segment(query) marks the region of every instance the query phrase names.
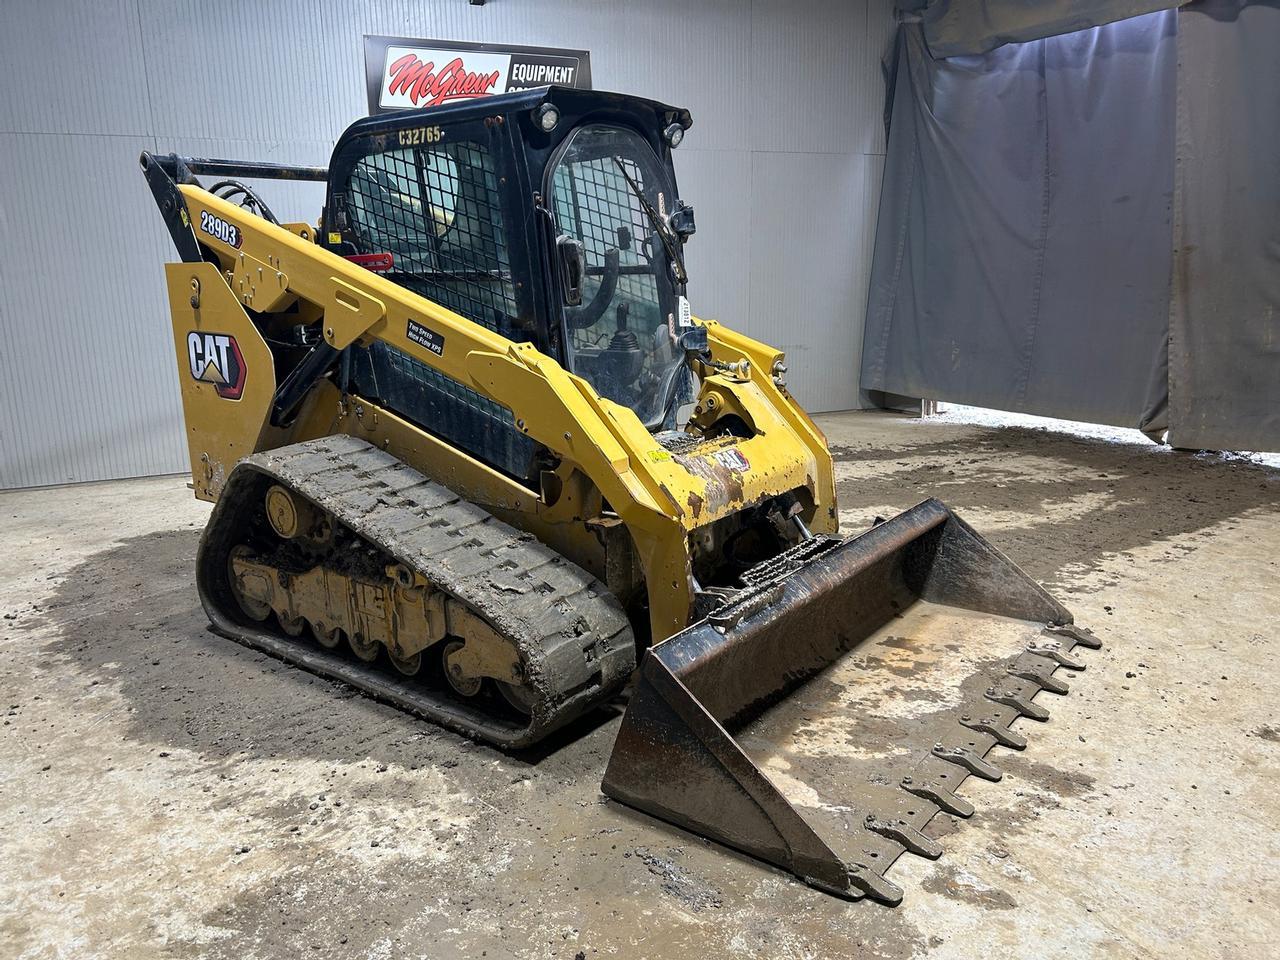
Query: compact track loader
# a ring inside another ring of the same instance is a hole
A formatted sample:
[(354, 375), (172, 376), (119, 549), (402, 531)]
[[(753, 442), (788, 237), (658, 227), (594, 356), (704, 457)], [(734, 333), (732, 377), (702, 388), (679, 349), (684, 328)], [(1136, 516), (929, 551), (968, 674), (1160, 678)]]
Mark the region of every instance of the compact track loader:
[[(197, 556), (198, 591), (216, 632), (506, 750), (526, 747), (632, 686), (602, 790), (616, 800), (787, 869), (811, 884), (841, 896), (897, 903), (902, 892), (883, 875), (904, 850), (935, 858), (941, 849), (922, 829), (937, 812), (972, 813), (956, 789), (968, 775), (999, 780), (988, 751), (1025, 746), (1012, 721), (1047, 717), (1035, 695), (1066, 690), (1054, 671), (1081, 668), (1071, 649), (1097, 643), (1067, 611), (936, 499), (846, 539), (838, 538), (833, 465), (822, 434), (785, 388), (783, 353), (689, 312), (684, 245), (695, 229), (693, 210), (678, 198), (671, 152), (692, 123), (688, 112), (636, 97), (552, 87), (357, 121), (339, 138), (328, 170), (142, 154), (141, 164), (181, 259), (166, 270), (196, 496), (216, 502)], [(327, 193), (319, 225), (280, 222), (247, 179), (324, 180)]]

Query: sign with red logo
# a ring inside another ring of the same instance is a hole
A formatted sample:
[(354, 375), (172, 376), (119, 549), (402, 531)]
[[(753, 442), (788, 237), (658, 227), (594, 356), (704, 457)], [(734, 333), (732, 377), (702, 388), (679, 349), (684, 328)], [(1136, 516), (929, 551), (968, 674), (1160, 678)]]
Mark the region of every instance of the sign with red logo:
[(218, 396), (230, 400), (239, 400), (243, 393), (247, 372), (244, 360), (234, 336), (222, 334), (192, 331), (188, 335), (187, 344), (191, 375), (195, 380), (213, 385)]
[(370, 114), (424, 108), (554, 84), (589, 89), (591, 85), (589, 52), (582, 50), (470, 43), (377, 36), (365, 36), (365, 58)]

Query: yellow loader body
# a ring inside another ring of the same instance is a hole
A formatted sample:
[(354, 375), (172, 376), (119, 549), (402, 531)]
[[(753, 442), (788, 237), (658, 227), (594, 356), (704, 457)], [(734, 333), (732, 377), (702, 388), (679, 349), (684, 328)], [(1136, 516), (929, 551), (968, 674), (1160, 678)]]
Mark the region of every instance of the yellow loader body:
[[(609, 797), (779, 866), (831, 894), (896, 903), (903, 894), (884, 874), (901, 853), (938, 857), (941, 847), (922, 830), (937, 812), (973, 813), (957, 789), (968, 776), (999, 780), (988, 752), (1027, 745), (1013, 723), (1048, 718), (1036, 695), (1067, 691), (1054, 672), (1084, 668), (1071, 651), (1098, 643), (1063, 607), (936, 499), (840, 540), (832, 459), (823, 435), (785, 387), (783, 352), (689, 312), (682, 246), (694, 232), (692, 208), (676, 197), (670, 153), (692, 121), (686, 111), (618, 94), (548, 88), (356, 122), (339, 140), (328, 170), (144, 155), (141, 164), (182, 261), (165, 266), (195, 495), (215, 504), (197, 559), (197, 586), (216, 631), (506, 750), (524, 749), (624, 691), (631, 692), (602, 788)], [(254, 189), (234, 178), (205, 187), (195, 174), (328, 181), (320, 223), (279, 223)], [(918, 698), (887, 715), (864, 695), (878, 664), (916, 680)]]

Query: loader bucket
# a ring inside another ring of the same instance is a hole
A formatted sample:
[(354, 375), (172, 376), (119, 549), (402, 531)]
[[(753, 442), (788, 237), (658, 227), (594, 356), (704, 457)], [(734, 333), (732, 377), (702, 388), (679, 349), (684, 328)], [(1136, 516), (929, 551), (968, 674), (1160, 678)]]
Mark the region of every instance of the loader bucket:
[(1021, 750), (1026, 741), (1009, 727), (1018, 717), (1045, 720), (1048, 712), (1032, 699), (1041, 691), (1066, 692), (1055, 670), (1083, 668), (1070, 654), (1075, 645), (1098, 646), (1092, 635), (1071, 625), (1071, 614), (939, 501), (930, 499), (850, 540), (813, 539), (747, 574), (743, 589), (711, 616), (647, 650), (601, 786), (606, 796), (785, 869), (817, 888), (851, 899), (867, 897), (895, 905), (903, 893), (884, 873), (905, 850), (935, 859), (942, 849), (923, 829), (939, 810), (964, 818), (974, 810), (955, 790), (969, 774), (997, 781), (1001, 772), (984, 758), (995, 744)]

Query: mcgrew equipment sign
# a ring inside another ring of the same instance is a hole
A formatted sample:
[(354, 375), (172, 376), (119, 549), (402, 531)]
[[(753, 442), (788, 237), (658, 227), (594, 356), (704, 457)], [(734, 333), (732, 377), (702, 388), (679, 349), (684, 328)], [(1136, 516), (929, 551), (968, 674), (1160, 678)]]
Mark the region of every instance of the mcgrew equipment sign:
[(370, 114), (427, 107), (552, 84), (582, 88), (591, 88), (589, 51), (373, 36), (365, 36), (365, 56)]

